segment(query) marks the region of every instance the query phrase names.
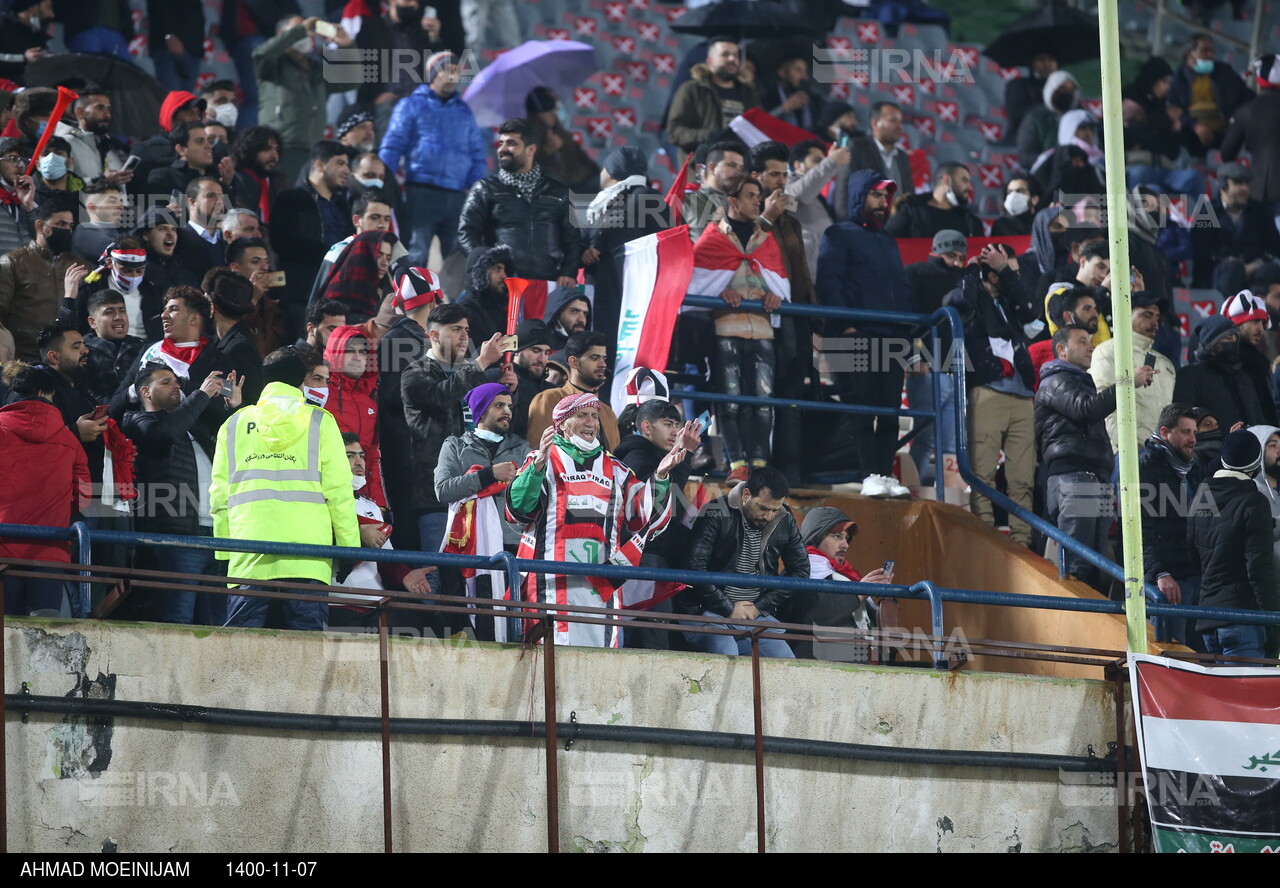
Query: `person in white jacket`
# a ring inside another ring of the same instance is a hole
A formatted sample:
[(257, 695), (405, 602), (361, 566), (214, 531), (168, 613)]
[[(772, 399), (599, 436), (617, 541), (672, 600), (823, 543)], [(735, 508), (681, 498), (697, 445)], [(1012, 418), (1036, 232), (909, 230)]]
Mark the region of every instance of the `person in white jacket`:
[(824, 152), (822, 141), (815, 139), (799, 142), (790, 150), (788, 178), (783, 192), (797, 201), (792, 213), (801, 226), (806, 257), (811, 280), (816, 280), (818, 252), (823, 233), (834, 221), (822, 197), (822, 192), (843, 166), (848, 167), (851, 160), (851, 149), (834, 144)]
[[(1158, 432), (1161, 411), (1174, 400), (1176, 371), (1172, 363), (1165, 355), (1153, 350), (1154, 336), (1159, 326), (1161, 315), (1169, 309), (1168, 302), (1152, 291), (1140, 290), (1141, 278), (1139, 274), (1131, 302), (1131, 316), (1133, 368), (1141, 367), (1150, 355), (1154, 360), (1154, 374), (1151, 385), (1135, 389), (1137, 450), (1141, 450), (1148, 438)], [(1114, 337), (1096, 345), (1089, 371), (1099, 391), (1116, 383), (1118, 376), (1115, 348), (1117, 341)], [(1119, 454), (1118, 415), (1113, 411), (1104, 421), (1113, 452)]]
[(1264, 453), (1262, 469), (1253, 479), (1258, 489), (1268, 500), (1273, 521), (1273, 560), (1277, 569), (1277, 577), (1280, 577), (1280, 491), (1277, 487), (1280, 482), (1280, 428), (1267, 425), (1250, 426), (1248, 431), (1257, 437)]

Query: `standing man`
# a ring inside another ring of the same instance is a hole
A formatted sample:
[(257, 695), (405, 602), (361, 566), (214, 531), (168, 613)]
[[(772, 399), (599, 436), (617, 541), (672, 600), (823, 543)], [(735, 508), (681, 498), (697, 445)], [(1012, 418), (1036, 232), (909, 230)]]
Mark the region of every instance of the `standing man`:
[(392, 176), (399, 170), (401, 158), (405, 158), (405, 205), (407, 217), (402, 220), (409, 233), (411, 265), (423, 267), (427, 265), (433, 239), (439, 236), (441, 255), (448, 258), (457, 241), (459, 221), (467, 191), (486, 175), (486, 143), (469, 106), (458, 95), (457, 57), (451, 52), (440, 52), (428, 58), (426, 82), (396, 104), (378, 154)]
[(133, 368), (142, 350), (147, 344), (145, 339), (129, 335), (129, 324), (124, 296), (113, 290), (105, 289), (97, 292), (87, 301), (89, 332), (85, 334), (85, 343), (89, 351), (89, 359), (84, 378), (84, 388), (95, 404), (108, 404), (118, 389), (121, 381)]
[[(1156, 433), (1164, 408), (1172, 403), (1177, 372), (1169, 359), (1153, 348), (1154, 337), (1159, 328), (1161, 315), (1168, 310), (1168, 303), (1151, 290), (1132, 293), (1131, 302), (1131, 317), (1133, 352), (1132, 361), (1134, 366), (1141, 366), (1150, 358), (1154, 360), (1153, 367), (1156, 373), (1151, 385), (1135, 392), (1136, 422), (1139, 449)], [(1123, 371), (1127, 372), (1128, 367), (1118, 368), (1115, 347), (1117, 339), (1111, 338), (1098, 345), (1095, 349), (1089, 371), (1098, 390), (1114, 385)], [(1104, 420), (1113, 451), (1119, 453), (1118, 420), (1114, 413)]]
[(724, 218), (728, 204), (728, 193), (735, 190), (747, 176), (745, 145), (735, 141), (721, 141), (711, 146), (706, 155), (706, 161), (699, 189), (685, 195), (683, 202), (683, 218), (688, 225), (691, 239), (696, 241), (708, 224), (720, 222)]
[[(610, 340), (601, 333), (582, 331), (570, 336), (565, 351), (569, 372), (568, 381), (562, 387), (545, 390), (534, 398), (530, 406), (526, 437), (532, 447), (538, 447), (546, 429), (552, 426), (554, 411), (563, 399), (580, 394), (598, 394), (608, 377), (607, 350)], [(596, 409), (601, 427), (599, 437), (606, 448), (610, 450), (617, 446), (620, 439), (616, 416), (608, 404), (602, 402)]]
[[(306, 373), (305, 360), (290, 346), (271, 353), (263, 364), (265, 386), (258, 402), (239, 411), (220, 429), (213, 461), (210, 500), (214, 537), (319, 545), (360, 546), (351, 473), (338, 426), (330, 413), (305, 402), (301, 389)], [(228, 576), (252, 579), (255, 585), (240, 585), (243, 590), (263, 589), (274, 579), (328, 584), (333, 579), (332, 563), (328, 559), (218, 552), (216, 558), (228, 561)], [(234, 594), (229, 601), (227, 626), (263, 627), (267, 623), (269, 599)], [(328, 604), (287, 600), (283, 604), (285, 629), (325, 629)]]
[(81, 190), (80, 195), (88, 220), (77, 225), (73, 233), (71, 251), (81, 260), (87, 263), (95, 262), (106, 247), (126, 233), (120, 228), (123, 209), (123, 203), (120, 185), (107, 181), (100, 181)]
[[(695, 573), (716, 572), (778, 576), (781, 561), (784, 576), (809, 578), (809, 559), (791, 510), (783, 503), (790, 489), (785, 476), (775, 468), (763, 467), (752, 470), (746, 481), (739, 483), (726, 495), (705, 504), (695, 521), (686, 558), (686, 567)], [(676, 597), (676, 609), (684, 613), (725, 617), (731, 620), (778, 621), (776, 615), (786, 604), (791, 594), (783, 590), (752, 587), (746, 578), (742, 586), (696, 583)], [(686, 640), (696, 650), (707, 653), (750, 656), (751, 640), (718, 635), (686, 633)], [(761, 656), (793, 659), (794, 655), (786, 641), (770, 638), (766, 632), (759, 642)], [(724, 624), (699, 624), (700, 627), (732, 628)]]
[(54, 134), (65, 139), (70, 143), (74, 169), (87, 185), (103, 177), (122, 186), (128, 184), (133, 177), (133, 171), (121, 169), (129, 154), (127, 146), (119, 139), (110, 134), (112, 119), (112, 104), (108, 95), (92, 85), (81, 92), (73, 107), (76, 125), (58, 121)]
[(36, 338), (39, 331), (58, 317), (66, 292), (75, 295), (88, 270), (70, 251), (74, 216), (70, 199), (62, 201), (50, 200), (36, 209), (35, 215), (35, 237), (30, 243), (0, 257), (0, 326), (13, 334), (17, 359), (31, 361), (37, 359)]
[(705, 66), (694, 66), (692, 78), (680, 86), (673, 97), (666, 120), (667, 138), (682, 151), (678, 161), (683, 163), (684, 155), (692, 152), (713, 133), (725, 129), (731, 120), (751, 108), (758, 107), (760, 103), (754, 86), (739, 77), (741, 70), (741, 53), (737, 41), (731, 37), (717, 37), (708, 42)]
[[(1197, 423), (1194, 409), (1181, 404), (1169, 404), (1160, 413), (1157, 432), (1148, 438), (1139, 455), (1139, 475), (1143, 497), (1142, 538), (1146, 582), (1156, 584), (1168, 604), (1197, 606), (1201, 576), (1192, 572), (1187, 543), (1188, 524), (1191, 508), (1204, 477), (1202, 465), (1195, 457)], [(1156, 641), (1178, 641), (1199, 651), (1204, 642), (1194, 630), (1194, 620), (1155, 616)]]
[[(1230, 433), (1223, 442), (1220, 458), (1222, 466), (1205, 484), (1212, 508), (1197, 509), (1189, 519), (1188, 537), (1191, 544), (1191, 569), (1203, 576), (1199, 602), (1206, 608), (1280, 611), (1280, 597), (1272, 554), (1273, 526), (1267, 499), (1256, 487), (1253, 480), (1262, 469), (1263, 454), (1256, 435), (1243, 429)], [(1196, 623), (1208, 653), (1244, 657), (1275, 657), (1280, 651), (1280, 633), (1274, 625), (1236, 624), (1223, 620), (1200, 620)]]
[[(543, 431), (537, 450), (528, 456), (506, 491), (507, 517), (524, 525), (518, 558), (637, 566), (649, 541), (664, 530), (671, 517), (670, 473), (699, 443), (695, 424), (685, 424), (678, 441), (659, 464), (650, 482), (640, 482), (627, 467), (608, 454), (599, 439), (601, 403), (593, 393), (583, 393), (566, 398), (555, 406), (552, 426)], [(525, 601), (599, 607), (625, 605), (614, 594), (623, 581), (591, 577), (529, 573), (524, 582)], [(599, 625), (555, 621), (555, 643), (619, 648), (622, 636), (618, 624)]]
[(870, 134), (854, 137), (850, 145), (852, 156), (851, 162), (836, 181), (836, 189), (832, 192), (833, 208), (838, 219), (847, 217), (847, 189), (841, 187), (849, 172), (861, 169), (874, 169), (882, 178), (894, 181), (900, 194), (913, 195), (915, 190), (907, 152), (897, 146), (904, 134), (904, 116), (900, 106), (890, 101), (878, 101), (871, 106), (869, 120)]
[[(867, 168), (851, 174), (848, 183), (849, 220), (829, 227), (823, 237), (819, 255), (816, 289), (819, 303), (837, 307), (911, 313), (914, 307), (897, 243), (884, 229), (896, 185)], [(890, 337), (903, 336), (903, 329), (894, 325), (862, 321), (856, 325), (837, 319), (828, 323), (827, 336), (846, 338), (844, 349), (870, 356), (870, 365), (866, 373), (844, 373), (838, 385), (855, 402), (894, 408), (900, 406), (906, 360), (886, 359)], [(898, 420), (859, 416), (853, 419), (859, 476), (888, 476), (892, 470), (898, 435)]]
[(886, 230), (896, 238), (931, 238), (942, 230), (957, 230), (970, 237), (984, 236), (983, 224), (969, 203), (973, 193), (970, 170), (963, 164), (952, 162), (940, 165), (934, 173), (932, 193), (926, 194), (913, 194), (906, 199), (886, 225)]
[[(534, 399), (543, 392), (554, 387), (545, 380), (548, 361), (553, 351), (550, 334), (545, 324), (536, 318), (520, 323), (517, 329), (519, 351), (515, 353), (511, 366), (514, 371), (517, 383), (513, 396), (511, 432), (527, 440), (530, 408)], [(498, 381), (499, 368), (490, 368), (489, 375), (491, 381)]]
[[(479, 342), (488, 339), (495, 332), (505, 333), (509, 301), (509, 294), (505, 282), (506, 278), (515, 276), (514, 261), (510, 248), (503, 244), (481, 251), (469, 267), (467, 277), (468, 289), (461, 294), (456, 301), (467, 314), (471, 332)], [(560, 290), (556, 288), (548, 297), (548, 312), (553, 299)]]
[(545, 175), (533, 159), (542, 138), (536, 124), (523, 118), (513, 118), (500, 125), (497, 145), (498, 173), (476, 181), (468, 193), (459, 221), (459, 244), (471, 260), (477, 259), (478, 251), (501, 243), (511, 247), (516, 267), (525, 279), (556, 281), (559, 286), (573, 286), (585, 251), (585, 241), (574, 217), (568, 188)]

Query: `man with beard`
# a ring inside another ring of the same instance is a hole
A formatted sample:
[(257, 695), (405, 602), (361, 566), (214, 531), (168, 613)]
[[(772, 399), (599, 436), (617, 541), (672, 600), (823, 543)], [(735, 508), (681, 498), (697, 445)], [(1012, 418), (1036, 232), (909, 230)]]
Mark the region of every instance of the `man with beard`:
[(107, 417), (95, 414), (96, 405), (86, 391), (83, 384), (89, 361), (89, 351), (80, 333), (61, 322), (56, 322), (41, 330), (36, 341), (39, 358), (38, 365), (53, 370), (58, 384), (53, 394), (52, 403), (60, 412), (65, 425), (80, 441), (87, 459), (91, 480), (99, 485), (103, 477), (103, 466), (106, 450), (103, 439), (108, 423)]
[[(558, 351), (566, 347), (568, 340), (574, 334), (591, 329), (592, 311), (591, 303), (578, 286), (559, 286), (549, 294), (543, 320), (548, 328), (553, 349)], [(616, 339), (616, 329), (612, 331), (600, 331), (604, 333), (611, 332)]]
[(513, 256), (509, 247), (502, 244), (482, 251), (468, 269), (468, 288), (456, 301), (466, 312), (472, 335), (476, 341), (485, 341), (495, 333), (505, 333), (509, 298), (505, 280), (516, 275)]
[(309, 304), (307, 312), (304, 336), (294, 343), (295, 348), (311, 347), (323, 356), (329, 335), (338, 327), (346, 325), (349, 308), (345, 303), (339, 300), (318, 300)]
[(230, 157), (223, 157), (220, 163), (215, 161), (214, 148), (202, 121), (178, 124), (168, 135), (176, 157), (169, 166), (158, 167), (150, 172), (147, 182), (147, 191), (152, 194), (168, 194), (185, 191), (193, 179), (206, 176), (217, 179), (228, 193), (232, 193), (235, 180), (235, 166)]
[[(1169, 604), (1196, 606), (1201, 576), (1192, 573), (1187, 544), (1187, 522), (1197, 490), (1204, 479), (1203, 468), (1195, 458), (1197, 427), (1194, 409), (1174, 402), (1161, 410), (1156, 433), (1148, 437), (1138, 459), (1143, 511), (1142, 526), (1143, 556), (1147, 582), (1155, 584)], [(1194, 620), (1165, 617), (1154, 617), (1157, 641), (1178, 641), (1201, 650), (1203, 641), (1194, 630)], [(1273, 493), (1274, 510), (1280, 511), (1280, 501)], [(1260, 486), (1267, 481), (1260, 474), (1258, 481)], [(1280, 453), (1280, 438), (1276, 438), (1278, 445), (1275, 450)], [(1276, 462), (1273, 452), (1272, 465)]]
[(666, 121), (668, 139), (682, 151), (678, 161), (683, 163), (684, 155), (693, 151), (712, 134), (723, 129), (745, 110), (760, 106), (755, 87), (739, 78), (741, 67), (741, 52), (737, 41), (731, 37), (717, 37), (708, 42), (705, 66), (694, 66), (691, 79), (680, 86), (673, 97)]
[(941, 164), (934, 173), (932, 193), (928, 194), (911, 194), (886, 224), (886, 232), (897, 238), (931, 238), (941, 230), (958, 230), (967, 236), (980, 237), (984, 235), (983, 224), (969, 203), (973, 193), (970, 171), (964, 164), (952, 162)]
[(696, 241), (708, 224), (717, 223), (724, 218), (728, 204), (728, 193), (735, 191), (747, 175), (746, 161), (747, 149), (741, 142), (723, 141), (714, 144), (707, 150), (705, 166), (699, 189), (686, 194), (683, 203), (683, 217), (689, 228), (691, 240)]
[(1264, 424), (1273, 425), (1277, 422), (1276, 405), (1271, 396), (1271, 367), (1265, 353), (1265, 330), (1272, 325), (1266, 306), (1252, 291), (1245, 289), (1225, 301), (1222, 310), (1222, 315), (1230, 319), (1235, 324), (1240, 335), (1240, 355), (1242, 371), (1254, 387), (1265, 418)]
[[(517, 382), (513, 395), (511, 433), (527, 438), (531, 403), (538, 395), (554, 386), (545, 379), (549, 359), (553, 351), (550, 332), (543, 321), (536, 319), (531, 319), (520, 324), (517, 329), (518, 349), (511, 364)], [(502, 368), (492, 367), (488, 372), (490, 381), (500, 381)]]
[[(1171, 361), (1164, 355), (1154, 350), (1154, 338), (1159, 329), (1161, 316), (1168, 311), (1168, 303), (1152, 291), (1133, 292), (1131, 299), (1132, 359), (1134, 367), (1143, 364), (1149, 357), (1154, 359), (1155, 374), (1151, 386), (1135, 391), (1137, 442), (1138, 449), (1156, 429), (1164, 408), (1172, 402), (1176, 381), (1176, 371)], [(1089, 372), (1099, 391), (1116, 383), (1119, 375), (1128, 368), (1117, 361), (1116, 338), (1111, 338), (1096, 347)], [(1107, 431), (1113, 451), (1119, 453), (1118, 418), (1113, 414), (1106, 418)]]
[[(907, 313), (914, 310), (908, 283), (895, 240), (883, 229), (897, 186), (874, 171), (866, 168), (850, 175), (848, 185), (849, 220), (832, 226), (824, 233), (819, 255), (816, 288), (819, 303), (831, 306)], [(855, 402), (894, 408), (900, 407), (905, 372), (901, 362), (879, 360), (866, 372), (841, 374), (836, 385)], [(897, 446), (898, 431), (897, 422), (878, 422), (871, 416), (858, 416), (850, 420), (861, 476), (889, 476)], [(846, 338), (846, 349), (858, 355), (884, 355), (888, 349), (887, 338), (902, 336), (902, 329), (894, 325), (860, 321), (856, 326), (838, 318), (828, 322), (826, 336)]]
[[(554, 409), (565, 398), (585, 393), (596, 394), (602, 389), (608, 376), (607, 359), (608, 338), (598, 332), (580, 331), (570, 336), (565, 348), (569, 374), (567, 382), (561, 387), (547, 390), (536, 396), (530, 406), (526, 438), (532, 447), (538, 447), (544, 431), (552, 426)], [(608, 404), (602, 402), (598, 408), (601, 440), (607, 450), (611, 450), (616, 447), (620, 439), (616, 415)]]
[(279, 179), (276, 175), (280, 160), (282, 143), (280, 135), (276, 130), (265, 126), (253, 126), (238, 134), (231, 148), (231, 156), (236, 169), (234, 190), (241, 208), (253, 211), (262, 222), (269, 222), (272, 203)]
[(335, 131), (335, 137), (339, 143), (350, 149), (353, 154), (363, 154), (373, 152), (375, 147), (376, 140), (374, 122), (372, 117), (368, 113), (358, 111), (349, 115), (339, 123)]
[(109, 134), (112, 121), (112, 105), (110, 97), (93, 84), (81, 92), (73, 107), (77, 126), (59, 120), (54, 135), (66, 139), (70, 145), (74, 169), (87, 185), (101, 178), (122, 186), (132, 181), (134, 171), (121, 169), (130, 154), (127, 147), (121, 140)]
[(133, 236), (141, 240), (146, 249), (146, 277), (163, 293), (173, 286), (198, 286), (199, 280), (187, 267), (175, 260), (179, 228), (172, 213), (168, 209), (156, 207), (147, 211), (133, 232)]
[(1262, 471), (1254, 478), (1256, 487), (1267, 499), (1270, 508), (1274, 530), (1273, 561), (1280, 577), (1280, 428), (1269, 425), (1252, 426), (1247, 430), (1259, 439), (1263, 455)]
[(1042, 197), (1040, 185), (1034, 177), (1020, 176), (1009, 181), (1006, 187), (1006, 195), (1003, 205), (1003, 213), (992, 224), (991, 237), (1002, 237), (1027, 236), (1032, 234), (1033, 225)]
[(1271, 424), (1254, 384), (1242, 371), (1242, 346), (1238, 329), (1230, 319), (1220, 314), (1205, 319), (1195, 330), (1200, 342), (1194, 353), (1194, 362), (1179, 370), (1173, 396), (1174, 402), (1213, 410), (1220, 428), (1230, 430), (1239, 422), (1246, 426)]
[(823, 104), (823, 98), (813, 85), (809, 70), (809, 54), (791, 50), (784, 52), (778, 59), (775, 66), (774, 100), (780, 103), (771, 110), (771, 114), (803, 130), (816, 134)]
[(99, 290), (87, 301), (89, 331), (84, 337), (89, 353), (89, 360), (84, 378), (84, 389), (95, 404), (107, 404), (118, 389), (121, 381), (134, 366), (141, 351), (147, 344), (145, 339), (130, 335), (127, 308), (123, 296), (113, 290)]
[(0, 257), (0, 325), (14, 336), (15, 356), (20, 360), (29, 361), (37, 359), (36, 337), (39, 331), (57, 318), (66, 292), (74, 293), (89, 270), (72, 254), (70, 247), (74, 222), (74, 200), (65, 197), (44, 203), (34, 212), (35, 237), (29, 244)]
[[(497, 173), (477, 181), (468, 193), (459, 221), (459, 243), (470, 259), (475, 259), (482, 249), (504, 243), (511, 247), (516, 266), (525, 279), (555, 281), (560, 286), (573, 286), (586, 247), (565, 186), (545, 176), (534, 160), (541, 136), (535, 124), (523, 118), (512, 118), (499, 127), (497, 154), (499, 168)], [(415, 250), (423, 248), (415, 236)]]
[[(451, 254), (460, 233), (459, 223), (468, 189), (484, 178), (487, 165), (485, 142), (471, 109), (458, 94), (457, 57), (448, 52), (438, 52), (427, 60), (426, 82), (396, 104), (378, 154), (388, 170), (388, 185), (405, 157), (405, 217), (403, 221), (411, 246), (410, 263), (423, 268), (427, 265), (433, 239), (439, 237), (442, 257)], [(463, 249), (470, 253), (479, 245), (477, 239), (468, 243), (464, 232)], [(500, 144), (499, 163), (501, 168), (503, 155)], [(471, 237), (481, 237), (477, 229)]]

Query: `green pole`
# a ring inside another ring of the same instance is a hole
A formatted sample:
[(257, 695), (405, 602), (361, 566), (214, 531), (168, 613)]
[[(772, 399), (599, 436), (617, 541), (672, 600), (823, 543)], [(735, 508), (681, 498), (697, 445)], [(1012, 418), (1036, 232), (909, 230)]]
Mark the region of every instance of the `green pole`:
[(1106, 199), (1108, 235), (1110, 245), (1112, 313), (1114, 324), (1116, 371), (1120, 493), (1120, 523), (1122, 532), (1128, 648), (1132, 652), (1147, 653), (1147, 630), (1145, 600), (1143, 593), (1143, 567), (1136, 442), (1137, 438), (1131, 312), (1131, 298), (1127, 200), (1125, 177), (1117, 0), (1101, 0), (1098, 5), (1103, 105), (1103, 131), (1105, 138)]

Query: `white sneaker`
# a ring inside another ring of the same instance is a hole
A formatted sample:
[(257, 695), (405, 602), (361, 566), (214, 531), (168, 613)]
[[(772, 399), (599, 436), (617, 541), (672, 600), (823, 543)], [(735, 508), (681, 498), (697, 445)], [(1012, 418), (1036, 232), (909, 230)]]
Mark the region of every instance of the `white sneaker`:
[(897, 479), (891, 476), (886, 479), (891, 497), (910, 497), (910, 489), (900, 483)]
[(888, 481), (885, 477), (877, 475), (868, 475), (862, 483), (861, 495), (865, 497), (886, 497), (892, 495), (891, 488)]

